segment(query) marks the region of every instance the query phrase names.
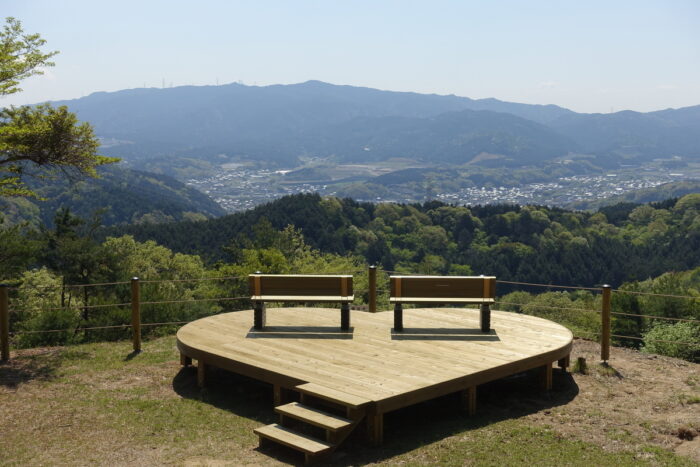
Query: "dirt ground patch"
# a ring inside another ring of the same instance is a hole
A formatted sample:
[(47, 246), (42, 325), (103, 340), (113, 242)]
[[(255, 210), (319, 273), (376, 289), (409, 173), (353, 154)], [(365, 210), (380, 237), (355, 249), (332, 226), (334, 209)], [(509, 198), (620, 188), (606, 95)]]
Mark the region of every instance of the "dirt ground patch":
[[(625, 348), (612, 348), (609, 370), (600, 366), (600, 346), (593, 342), (577, 339), (572, 353), (572, 361), (579, 357), (585, 358), (589, 367), (588, 375), (572, 374), (579, 393), (568, 403), (529, 415), (527, 419), (537, 423), (550, 425), (559, 432), (592, 442), (610, 450), (619, 450), (650, 443), (672, 450), (700, 462), (700, 365), (672, 358), (648, 354)], [(685, 439), (679, 436), (679, 430), (686, 433)]]
[[(39, 349), (17, 352), (9, 363), (0, 365), (0, 404), (5, 432), (0, 439), (0, 452), (11, 453), (0, 464), (15, 465), (102, 464), (125, 465), (278, 465), (294, 462), (296, 458), (259, 451), (252, 428), (277, 420), (270, 404), (271, 392), (266, 386), (220, 371), (213, 384), (203, 391), (196, 388), (194, 369), (180, 369), (172, 336), (149, 344), (147, 352), (127, 362), (128, 344), (102, 344), (69, 348)], [(384, 464), (435, 465), (470, 465), (464, 452), (498, 435), (506, 438), (524, 426), (556, 445), (558, 439), (587, 443), (610, 453), (633, 453), (631, 458), (658, 464), (649, 447), (677, 454), (700, 464), (700, 365), (666, 357), (645, 354), (630, 349), (613, 348), (608, 368), (600, 366), (598, 344), (576, 339), (571, 362), (582, 356), (588, 363), (588, 374), (565, 373), (555, 370), (553, 391), (542, 392), (536, 372), (529, 372), (479, 387), (477, 416), (468, 418), (456, 413), (458, 397), (449, 396), (390, 413), (385, 420), (385, 447), (369, 449), (363, 439), (352, 440), (335, 454), (331, 462), (342, 465)]]

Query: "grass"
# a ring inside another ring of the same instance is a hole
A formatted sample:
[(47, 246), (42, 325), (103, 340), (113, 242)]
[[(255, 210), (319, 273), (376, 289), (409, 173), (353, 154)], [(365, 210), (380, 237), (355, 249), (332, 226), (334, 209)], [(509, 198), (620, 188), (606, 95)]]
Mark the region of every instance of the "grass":
[[(276, 421), (271, 405), (271, 389), (266, 385), (221, 371), (215, 371), (206, 390), (196, 388), (194, 369), (180, 367), (173, 335), (144, 342), (144, 353), (132, 354), (129, 342), (88, 344), (25, 354), (0, 367), (0, 405), (3, 409), (3, 424), (0, 448), (2, 465), (225, 463), (236, 465), (289, 463), (300, 459), (283, 452), (258, 451), (253, 428)], [(693, 462), (657, 446), (647, 445), (611, 452), (596, 444), (562, 433), (552, 426), (538, 424), (528, 419), (527, 414), (556, 411), (556, 405), (571, 400), (566, 391), (556, 399), (527, 391), (514, 397), (521, 400), (510, 412), (499, 412), (486, 393), (484, 404), (475, 417), (466, 417), (454, 410), (457, 404), (455, 397), (446, 397), (388, 414), (385, 421), (385, 445), (378, 448), (368, 448), (361, 436), (355, 436), (333, 456), (332, 463), (339, 465), (377, 464), (384, 465), (536, 465), (541, 466), (578, 465), (652, 465), (691, 466)], [(610, 434), (624, 441), (631, 436), (626, 431), (615, 431)]]
[(564, 438), (551, 428), (523, 426), (516, 421), (504, 421), (484, 429), (477, 433), (468, 433), (461, 436), (431, 445), (429, 449), (422, 449), (417, 458), (405, 463), (412, 466), (431, 465), (451, 466), (476, 465), (519, 466), (526, 465), (549, 466), (579, 466), (602, 465), (630, 466), (647, 465), (693, 465), (668, 452), (651, 446), (645, 447), (641, 453), (624, 452), (614, 453), (606, 452), (592, 444)]
[(607, 363), (602, 363), (594, 366), (596, 373), (601, 376), (608, 377), (621, 377), (618, 371)]
[(680, 394), (678, 397), (679, 401), (684, 405), (699, 404), (700, 402), (700, 395), (696, 395)]
[(585, 359), (581, 358), (582, 359), (577, 359), (574, 363), (571, 371), (574, 373), (585, 375), (589, 372), (587, 364)]

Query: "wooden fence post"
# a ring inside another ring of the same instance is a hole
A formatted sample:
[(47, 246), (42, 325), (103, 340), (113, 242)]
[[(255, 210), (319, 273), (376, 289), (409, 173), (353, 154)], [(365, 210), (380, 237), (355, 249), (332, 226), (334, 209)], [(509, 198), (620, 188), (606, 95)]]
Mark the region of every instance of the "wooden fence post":
[(377, 292), (377, 270), (376, 266), (369, 266), (368, 276), (369, 280), (369, 312), (374, 314), (377, 310), (376, 308)]
[(601, 360), (606, 363), (610, 357), (611, 324), (611, 285), (604, 284), (602, 292), (602, 303), (601, 326)]
[(133, 277), (131, 280), (131, 297), (132, 323), (132, 332), (133, 348), (134, 352), (141, 352), (141, 325), (140, 302), (140, 286), (138, 277)]
[(0, 357), (0, 361), (8, 361), (10, 357), (9, 334), (9, 302), (7, 285), (3, 284), (0, 284)]

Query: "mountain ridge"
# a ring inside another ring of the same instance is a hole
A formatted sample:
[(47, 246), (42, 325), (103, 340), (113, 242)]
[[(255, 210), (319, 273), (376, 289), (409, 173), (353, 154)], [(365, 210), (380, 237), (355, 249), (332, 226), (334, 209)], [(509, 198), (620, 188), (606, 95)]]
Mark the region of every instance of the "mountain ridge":
[[(325, 158), (352, 152), (355, 160), (387, 158), (403, 155), (401, 145), (411, 146), (410, 140), (421, 140), (421, 133), (435, 132), (432, 146), (448, 141), (463, 141), (477, 130), (483, 137), (465, 154), (454, 156), (461, 151), (459, 143), (439, 153), (418, 154), (414, 157), (433, 160), (437, 163), (466, 163), (470, 155), (492, 152), (493, 141), (499, 140), (498, 155), (522, 165), (540, 161), (543, 156), (522, 158), (517, 146), (523, 127), (534, 123), (545, 127), (527, 144), (535, 148), (557, 147), (556, 155), (543, 150), (547, 159), (581, 154), (598, 158), (602, 165), (678, 156), (700, 161), (700, 106), (645, 112), (623, 111), (611, 114), (581, 114), (559, 106), (512, 103), (493, 98), (479, 99), (458, 96), (389, 91), (315, 81), (286, 85), (251, 86), (235, 83), (218, 86), (185, 86), (161, 89), (153, 88), (94, 93), (81, 99), (55, 102), (66, 105), (82, 119), (92, 123), (98, 135), (115, 143), (103, 149), (108, 154), (136, 161), (153, 157), (185, 155), (209, 159), (223, 153), (229, 159), (246, 159), (293, 167), (301, 158), (310, 156)], [(377, 133), (390, 134), (393, 122), (390, 118), (423, 119), (410, 133), (390, 137), (383, 153), (365, 154), (364, 149)], [(454, 131), (447, 133), (450, 117), (460, 112), (482, 112), (469, 128), (452, 126)], [(432, 120), (441, 117), (446, 126), (438, 132), (431, 128)], [(374, 119), (362, 130), (352, 125), (359, 119)], [(504, 120), (503, 114), (512, 117), (507, 125), (494, 124)], [(339, 136), (338, 129), (346, 126), (348, 131)], [(442, 161), (442, 153), (452, 154)]]

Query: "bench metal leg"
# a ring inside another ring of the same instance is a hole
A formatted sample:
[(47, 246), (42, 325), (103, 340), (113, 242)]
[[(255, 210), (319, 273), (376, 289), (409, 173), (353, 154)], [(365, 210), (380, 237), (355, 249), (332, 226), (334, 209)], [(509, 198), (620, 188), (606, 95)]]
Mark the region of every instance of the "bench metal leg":
[(254, 329), (261, 330), (265, 328), (266, 322), (266, 310), (265, 303), (257, 300), (254, 304)]
[(491, 313), (489, 304), (482, 304), (480, 307), (480, 325), (482, 333), (488, 333), (490, 330), (490, 321)]
[(341, 330), (345, 331), (349, 331), (350, 327), (350, 307), (349, 303), (341, 303)]
[(395, 303), (394, 310), (394, 330), (399, 332), (403, 330), (403, 311), (402, 304), (398, 303)]

